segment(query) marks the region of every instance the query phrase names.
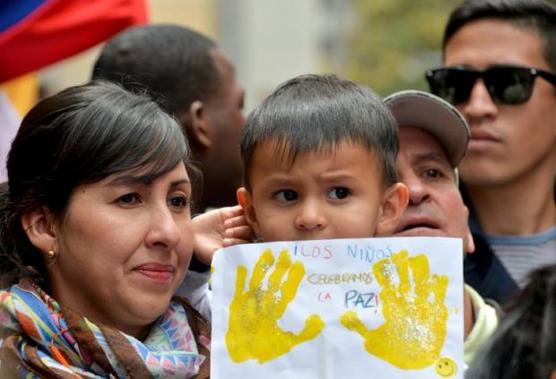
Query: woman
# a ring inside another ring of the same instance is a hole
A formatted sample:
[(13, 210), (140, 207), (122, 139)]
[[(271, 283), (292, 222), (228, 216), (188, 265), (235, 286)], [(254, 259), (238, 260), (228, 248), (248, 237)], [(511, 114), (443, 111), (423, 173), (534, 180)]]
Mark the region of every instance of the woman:
[(183, 300), (171, 297), (184, 278), (193, 250), (193, 230), (190, 215), (191, 184), (185, 165), (189, 152), (178, 124), (147, 97), (128, 93), (114, 84), (91, 83), (86, 85), (70, 88), (39, 103), (27, 114), (12, 145), (7, 165), (9, 181), (0, 189), (0, 269), (2, 283), (0, 295), (0, 321), (3, 327), (0, 342), (0, 377), (132, 377), (136, 378), (159, 377), (208, 377), (209, 362), (208, 347), (210, 336), (208, 326), (202, 317)]

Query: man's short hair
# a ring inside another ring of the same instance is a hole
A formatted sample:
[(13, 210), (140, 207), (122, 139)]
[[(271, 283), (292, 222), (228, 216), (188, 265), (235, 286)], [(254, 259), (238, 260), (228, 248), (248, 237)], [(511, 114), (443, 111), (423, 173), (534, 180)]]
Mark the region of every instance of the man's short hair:
[(272, 141), (277, 143), (276, 156), (289, 159), (292, 164), (297, 155), (305, 152), (329, 149), (344, 141), (348, 141), (360, 144), (376, 154), (383, 167), (382, 173), (385, 183), (391, 184), (397, 181), (396, 166), (396, 158), (398, 150), (398, 132), (395, 120), (389, 110), (377, 95), (369, 89), (347, 80), (341, 79), (333, 75), (304, 75), (292, 79), (282, 84), (248, 116), (241, 142), (241, 153), (244, 164), (245, 182), (249, 186), (248, 176), (253, 154), (257, 146), (265, 142)]
[(128, 90), (148, 93), (156, 99), (164, 110), (171, 114), (183, 108), (189, 109), (192, 102), (198, 100), (204, 101), (209, 98), (218, 90), (220, 83), (220, 75), (209, 52), (217, 47), (212, 40), (190, 29), (176, 25), (161, 24), (157, 25), (148, 25), (130, 28), (110, 40), (103, 48), (94, 66), (92, 79), (102, 79), (118, 83)]
[(452, 36), (462, 27), (471, 22), (482, 19), (492, 18), (507, 21), (517, 26), (531, 29), (537, 32), (544, 42), (544, 58), (552, 70), (556, 71), (556, 6), (544, 0), (464, 0), (457, 8), (452, 11), (444, 32), (443, 43), (444, 49)]

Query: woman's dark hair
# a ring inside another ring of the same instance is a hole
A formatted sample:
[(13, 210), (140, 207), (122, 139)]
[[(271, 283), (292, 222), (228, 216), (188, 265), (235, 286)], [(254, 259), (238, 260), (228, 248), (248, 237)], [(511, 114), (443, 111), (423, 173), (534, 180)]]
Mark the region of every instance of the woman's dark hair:
[(495, 333), (477, 355), (466, 377), (474, 379), (516, 379), (520, 378), (541, 379), (548, 379), (556, 369), (556, 265), (551, 265), (534, 271), (530, 276), (530, 281), (517, 298), (513, 301)]
[(33, 275), (47, 281), (46, 268), (41, 252), (32, 245), (22, 227), (21, 216), (28, 211), (43, 206), (57, 216), (63, 216), (71, 196), (77, 186), (99, 181), (111, 175), (128, 171), (139, 176), (138, 180), (149, 182), (172, 169), (181, 161), (189, 159), (189, 150), (177, 122), (148, 97), (130, 93), (117, 85), (104, 82), (92, 82), (85, 85), (69, 88), (38, 103), (24, 118), (10, 149), (7, 164), (8, 182), (0, 185), (0, 288), (8, 286), (25, 276)]

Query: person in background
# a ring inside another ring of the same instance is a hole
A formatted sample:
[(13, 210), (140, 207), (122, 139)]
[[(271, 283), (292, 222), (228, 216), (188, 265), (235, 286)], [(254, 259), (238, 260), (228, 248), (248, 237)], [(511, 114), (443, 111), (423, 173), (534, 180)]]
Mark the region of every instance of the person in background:
[(555, 183), (556, 161), (556, 6), (542, 0), (466, 0), (453, 10), (445, 29), (443, 41), (443, 66), (426, 72), (431, 92), (454, 104), (467, 120), (471, 130), (471, 139), (467, 156), (459, 165), (464, 199), (471, 212), (470, 223), (474, 235), (476, 252), (466, 258), (465, 280), (482, 295), (503, 303), (523, 285), (529, 272), (540, 266), (556, 263), (556, 198)]
[(193, 214), (203, 213), (207, 208), (235, 205), (235, 191), (241, 185), (242, 169), (239, 148), (240, 135), (244, 125), (243, 107), (244, 91), (236, 80), (233, 66), (222, 50), (209, 38), (189, 28), (167, 24), (152, 24), (128, 29), (107, 41), (94, 65), (92, 77), (118, 83), (128, 90), (150, 93), (157, 100), (162, 108), (178, 120), (192, 150), (192, 160), (200, 166), (203, 184), (193, 202)]
[(8, 181), (0, 187), (0, 372), (1, 378), (24, 377), (144, 377), (209, 378), (209, 356), (210, 328), (205, 319), (184, 300), (173, 295), (184, 278), (194, 247), (193, 228), (190, 214), (191, 184), (187, 169), (189, 150), (177, 122), (148, 97), (130, 93), (114, 83), (93, 83), (72, 87), (40, 102), (25, 116), (10, 150), (8, 161)]
[[(460, 113), (448, 103), (437, 97), (421, 91), (408, 90), (398, 92), (386, 97), (384, 101), (394, 116), (399, 127), (400, 147), (397, 159), (397, 167), (399, 178), (409, 189), (409, 203), (393, 235), (398, 236), (432, 236), (461, 238), (463, 242), (463, 250), (466, 255), (473, 253), (475, 248), (468, 226), (468, 209), (464, 204), (458, 188), (458, 181), (456, 167), (466, 154), (469, 141), (469, 127)], [(466, 284), (464, 295), (464, 360), (467, 365), (473, 361), (478, 349), (492, 334), (497, 327), (498, 319), (495, 308), (485, 302), (475, 290)]]
[(496, 332), (480, 352), (468, 372), (467, 379), (519, 379), (523, 378), (538, 379), (556, 379), (556, 265), (541, 267), (528, 275), (528, 283), (518, 297), (513, 299)]

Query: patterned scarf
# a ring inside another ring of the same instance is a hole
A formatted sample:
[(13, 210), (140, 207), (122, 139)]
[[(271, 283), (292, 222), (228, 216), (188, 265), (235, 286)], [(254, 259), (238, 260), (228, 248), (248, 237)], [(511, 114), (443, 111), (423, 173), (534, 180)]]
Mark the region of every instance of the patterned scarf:
[(43, 290), (30, 280), (23, 280), (8, 291), (0, 291), (0, 377), (15, 376), (30, 378), (204, 378), (208, 378), (208, 347), (210, 340), (209, 328), (205, 320), (182, 299), (176, 298), (171, 302), (169, 308), (153, 325), (148, 336), (143, 342), (112, 328), (95, 324), (78, 314), (66, 308), (47, 295)]

